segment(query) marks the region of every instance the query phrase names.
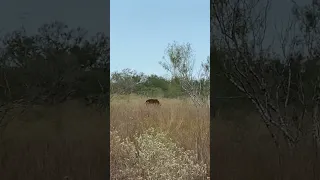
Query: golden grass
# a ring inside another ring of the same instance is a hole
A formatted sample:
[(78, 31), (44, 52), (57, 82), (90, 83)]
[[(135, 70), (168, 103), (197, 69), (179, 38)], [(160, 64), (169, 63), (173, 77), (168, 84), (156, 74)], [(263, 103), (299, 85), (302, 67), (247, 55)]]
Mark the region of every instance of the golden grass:
[[(35, 107), (9, 125), (0, 144), (0, 179), (11, 180), (59, 180), (63, 179), (84, 180), (108, 179), (106, 171), (109, 167), (107, 160), (109, 143), (106, 139), (108, 132), (107, 126), (109, 122), (105, 113), (101, 114), (78, 101), (70, 101), (58, 106), (46, 107)], [(175, 149), (174, 153), (181, 153), (179, 157), (188, 160), (194, 160), (198, 163), (205, 162), (208, 173), (210, 163), (209, 108), (196, 108), (187, 100), (169, 99), (159, 98), (162, 107), (146, 107), (144, 103), (147, 97), (131, 96), (117, 96), (112, 100), (110, 110), (111, 122), (111, 129), (116, 138), (111, 138), (115, 143), (119, 142), (117, 151), (111, 155), (111, 169), (116, 163), (129, 161), (117, 161), (127, 158), (125, 153), (136, 148), (141, 136), (152, 141), (142, 141), (146, 147), (151, 147), (154, 140), (161, 143), (155, 145), (160, 149), (148, 149), (151, 151), (140, 151), (146, 153), (158, 153), (160, 158), (167, 157), (171, 158), (169, 162), (179, 164), (172, 167), (192, 171), (193, 167), (201, 172), (201, 166), (190, 166), (184, 161), (178, 161), (173, 154), (167, 154), (159, 151)], [(278, 161), (278, 153), (264, 126), (260, 121), (258, 114), (253, 111), (235, 110), (226, 109), (220, 112), (218, 117), (212, 121), (213, 135), (212, 133), (213, 173), (212, 179), (226, 180), (233, 179), (243, 180), (252, 179), (268, 180), (273, 179), (293, 180), (297, 179), (318, 179), (319, 175), (313, 165), (315, 160), (311, 148), (307, 146), (301, 146), (295, 156), (284, 160), (284, 166), (280, 167)], [(135, 166), (140, 161), (132, 161), (130, 165), (144, 169), (150, 163), (162, 162), (157, 167), (164, 165), (168, 159), (154, 159), (149, 162), (144, 162), (143, 166)], [(163, 133), (152, 136), (145, 134), (152, 127)], [(183, 152), (176, 148), (174, 144), (168, 141), (164, 140), (165, 136), (169, 136), (176, 145), (183, 148)], [(188, 158), (192, 155), (185, 150), (193, 150), (197, 156)], [(118, 137), (126, 142), (125, 138), (133, 143), (122, 144)], [(130, 176), (126, 179), (140, 179), (135, 176)], [(166, 179), (170, 179), (170, 172), (167, 173)], [(130, 170), (125, 172), (130, 174)]]
[[(159, 98), (162, 107), (154, 106), (146, 106), (145, 101), (149, 98), (132, 95), (129, 97), (116, 97), (111, 101), (110, 112), (111, 123), (110, 126), (112, 131), (116, 131), (121, 138), (128, 138), (132, 140), (136, 134), (142, 134), (151, 128), (155, 128), (162, 132), (170, 138), (180, 147), (184, 148), (186, 150), (191, 150), (195, 152), (197, 158), (197, 162), (201, 163), (203, 161), (207, 166), (207, 172), (209, 172), (210, 156), (210, 112), (209, 107), (196, 108), (189, 100), (183, 100)], [(121, 157), (113, 157), (117, 159)]]

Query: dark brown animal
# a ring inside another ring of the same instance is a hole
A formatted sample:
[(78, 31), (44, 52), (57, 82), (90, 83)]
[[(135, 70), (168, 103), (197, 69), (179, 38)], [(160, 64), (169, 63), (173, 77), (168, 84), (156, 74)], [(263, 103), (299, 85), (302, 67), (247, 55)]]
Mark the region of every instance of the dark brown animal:
[(148, 105), (152, 105), (150, 104), (154, 105), (158, 105), (161, 106), (161, 105), (158, 99), (149, 99), (145, 102), (147, 106)]

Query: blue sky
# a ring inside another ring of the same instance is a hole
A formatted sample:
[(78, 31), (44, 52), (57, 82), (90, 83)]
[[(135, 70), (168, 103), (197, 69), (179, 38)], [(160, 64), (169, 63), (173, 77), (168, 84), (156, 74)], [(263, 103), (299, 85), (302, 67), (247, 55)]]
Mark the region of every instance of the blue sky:
[(110, 55), (111, 60), (110, 67), (112, 72), (128, 68), (150, 75), (150, 74), (163, 75), (169, 74), (161, 66), (158, 62), (163, 60), (164, 53), (167, 46), (174, 41), (181, 43), (190, 43), (193, 48), (195, 56), (195, 68), (200, 67), (201, 62), (205, 60), (210, 53), (210, 11), (209, 0), (188, 1), (178, 0), (164, 0), (160, 1), (146, 0), (140, 0), (136, 1), (130, 0), (111, 0), (110, 9), (110, 38), (111, 50)]

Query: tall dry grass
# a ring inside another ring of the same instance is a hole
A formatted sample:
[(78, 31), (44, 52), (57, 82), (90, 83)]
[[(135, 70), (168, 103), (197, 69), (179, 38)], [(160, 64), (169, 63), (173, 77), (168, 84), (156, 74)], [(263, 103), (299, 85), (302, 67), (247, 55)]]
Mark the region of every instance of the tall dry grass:
[[(302, 142), (297, 146), (293, 155), (284, 149), (280, 151), (283, 155), (282, 166), (279, 162), (279, 152), (274, 143), (265, 126), (261, 121), (259, 114), (253, 110), (247, 109), (222, 109), (219, 114), (212, 122), (212, 158), (213, 156), (212, 165), (213, 179), (226, 180), (236, 179), (241, 180), (255, 179), (264, 180), (276, 179), (283, 180), (302, 180), (300, 179), (316, 180), (320, 179), (319, 173), (318, 172), (320, 168), (319, 164), (314, 166), (315, 163), (319, 163), (314, 154), (314, 149), (306, 143)], [(281, 144), (282, 149), (286, 144)]]
[(209, 107), (203, 108), (196, 108), (187, 100), (168, 99), (160, 98), (161, 107), (155, 106), (146, 106), (145, 101), (149, 98), (131, 95), (130, 97), (120, 97), (112, 99), (110, 110), (111, 126), (111, 171), (112, 179), (202, 179), (206, 179), (209, 173), (210, 155), (210, 116)]
[(21, 117), (9, 124), (0, 145), (0, 179), (9, 180), (60, 180), (64, 179), (81, 180), (89, 180), (108, 179), (107, 171), (108, 167), (108, 159), (107, 161), (109, 143), (106, 139), (108, 132), (107, 126), (109, 122), (106, 113), (100, 113), (92, 109), (85, 106), (82, 102), (76, 101), (70, 101), (63, 104), (49, 107), (34, 107), (28, 111)]

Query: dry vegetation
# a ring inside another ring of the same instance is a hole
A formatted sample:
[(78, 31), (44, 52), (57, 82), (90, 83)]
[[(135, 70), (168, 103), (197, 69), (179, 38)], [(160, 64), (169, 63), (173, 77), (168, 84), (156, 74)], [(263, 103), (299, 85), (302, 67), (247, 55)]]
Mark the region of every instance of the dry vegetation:
[(34, 107), (28, 111), (7, 127), (0, 149), (0, 178), (6, 180), (56, 180), (68, 179), (79, 180), (87, 180), (108, 179), (106, 171), (109, 167), (107, 165), (107, 159), (108, 143), (106, 139), (108, 131), (106, 127), (108, 123), (106, 113), (100, 113), (93, 109), (85, 106), (84, 103), (74, 100), (59, 105), (44, 107)]
[[(263, 1), (259, 0), (216, 0), (211, 2), (211, 50), (210, 61), (213, 68), (213, 85), (214, 96), (218, 97), (243, 96), (247, 99), (247, 103), (236, 103), (234, 98), (231, 102), (234, 108), (226, 107), (224, 113), (212, 122), (213, 132), (213, 162), (214, 178), (221, 179), (269, 179), (290, 180), (301, 179), (320, 180), (320, 132), (320, 107), (320, 81), (319, 66), (320, 48), (319, 44), (320, 40), (319, 25), (320, 5), (318, 1), (306, 2), (302, 4), (295, 1), (288, 1), (283, 5), (291, 10), (276, 18), (271, 17), (278, 11), (275, 1), (267, 0)], [(249, 102), (252, 108), (245, 109)], [(221, 105), (215, 101), (216, 107)]]
[[(285, 150), (281, 152), (285, 155), (282, 166), (279, 165), (279, 153), (271, 137), (263, 123), (259, 123), (260, 118), (259, 114), (249, 108), (245, 110), (235, 110), (230, 108), (230, 109), (221, 110), (212, 123), (213, 132), (212, 137), (213, 144), (212, 145), (213, 161), (212, 163), (213, 179), (226, 180), (236, 179), (241, 180), (255, 179), (264, 180), (277, 179), (286, 180), (319, 179), (319, 174), (317, 173), (319, 169), (319, 164), (315, 165), (315, 158), (311, 143), (309, 144), (304, 142), (299, 145), (295, 154), (291, 155)], [(285, 146), (284, 142), (282, 147)]]
[(111, 173), (112, 179), (157, 179), (161, 180), (178, 179), (205, 179), (209, 176), (210, 152), (210, 133), (209, 135), (210, 124), (209, 107), (196, 109), (191, 102), (186, 100), (168, 99), (160, 98), (161, 107), (147, 107), (145, 104), (146, 97), (132, 96), (118, 96), (112, 99), (110, 108), (111, 128)]

